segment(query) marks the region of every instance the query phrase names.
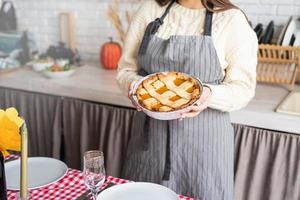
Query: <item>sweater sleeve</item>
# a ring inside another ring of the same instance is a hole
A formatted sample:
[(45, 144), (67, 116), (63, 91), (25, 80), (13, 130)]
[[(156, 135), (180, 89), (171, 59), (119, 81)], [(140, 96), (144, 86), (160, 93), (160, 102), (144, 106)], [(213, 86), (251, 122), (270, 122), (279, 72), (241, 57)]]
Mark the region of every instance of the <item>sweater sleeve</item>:
[(211, 103), (210, 103), (209, 107), (223, 111), (234, 111), (246, 106), (253, 97), (255, 93), (256, 79), (257, 54), (258, 44), (256, 35), (248, 23), (243, 13), (238, 9), (233, 15), (231, 20), (226, 27), (225, 33), (228, 34), (225, 43), (225, 58), (228, 64), (225, 70), (225, 76), (223, 82), (219, 85), (208, 85), (212, 91)]
[(139, 46), (140, 46), (147, 24), (145, 17), (145, 14), (149, 13), (149, 1), (147, 1), (142, 4), (133, 17), (125, 38), (122, 55), (118, 64), (118, 68), (117, 79), (119, 86), (123, 92), (127, 95), (129, 86), (131, 82), (139, 79), (142, 77), (137, 74), (138, 70), (137, 58)]

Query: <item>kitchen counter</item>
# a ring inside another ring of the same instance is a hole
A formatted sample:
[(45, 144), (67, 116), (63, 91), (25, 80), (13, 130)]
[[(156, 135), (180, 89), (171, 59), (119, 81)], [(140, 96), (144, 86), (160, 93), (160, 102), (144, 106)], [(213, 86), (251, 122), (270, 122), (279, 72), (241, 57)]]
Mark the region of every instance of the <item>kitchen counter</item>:
[[(34, 71), (27, 67), (5, 74), (0, 74), (0, 87), (11, 88), (22, 90), (76, 98), (96, 102), (131, 108), (133, 107), (128, 99), (120, 90), (115, 79), (116, 71), (105, 70), (90, 64), (77, 69), (73, 76), (63, 79), (50, 79), (46, 78), (39, 73)], [(240, 124), (267, 129), (300, 134), (300, 117), (286, 114), (281, 114), (274, 112), (275, 109), (278, 105), (288, 93), (286, 89), (280, 86), (258, 84), (255, 98), (251, 101), (247, 107), (241, 110), (237, 111), (231, 113), (231, 118), (233, 123)], [(298, 85), (295, 90), (300, 90)]]

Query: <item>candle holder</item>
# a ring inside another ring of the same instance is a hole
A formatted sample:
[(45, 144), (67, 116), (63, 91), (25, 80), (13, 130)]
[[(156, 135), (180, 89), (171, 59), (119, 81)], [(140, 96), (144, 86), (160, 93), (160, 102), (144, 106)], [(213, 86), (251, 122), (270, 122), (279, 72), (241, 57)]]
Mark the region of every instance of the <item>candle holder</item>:
[(21, 197), (21, 192), (17, 192), (15, 196), (16, 200), (29, 200), (30, 198), (29, 192), (27, 192), (26, 197)]

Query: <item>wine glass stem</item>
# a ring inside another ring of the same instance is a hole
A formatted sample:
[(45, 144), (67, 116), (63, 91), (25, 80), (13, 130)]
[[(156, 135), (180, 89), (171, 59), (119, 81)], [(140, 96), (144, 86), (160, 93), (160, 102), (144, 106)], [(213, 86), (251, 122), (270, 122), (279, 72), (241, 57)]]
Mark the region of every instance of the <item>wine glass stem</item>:
[(92, 195), (92, 199), (95, 200), (97, 199), (97, 190), (91, 190)]

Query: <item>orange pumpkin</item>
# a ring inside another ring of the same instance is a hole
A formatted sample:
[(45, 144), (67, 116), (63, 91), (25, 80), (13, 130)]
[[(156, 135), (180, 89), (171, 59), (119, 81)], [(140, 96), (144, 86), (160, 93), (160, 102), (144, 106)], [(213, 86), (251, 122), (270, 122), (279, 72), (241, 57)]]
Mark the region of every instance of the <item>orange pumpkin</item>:
[(118, 63), (122, 53), (122, 49), (120, 45), (116, 42), (113, 41), (111, 37), (110, 40), (110, 41), (106, 43), (104, 43), (101, 49), (100, 59), (101, 61), (102, 66), (107, 69), (117, 69)]

